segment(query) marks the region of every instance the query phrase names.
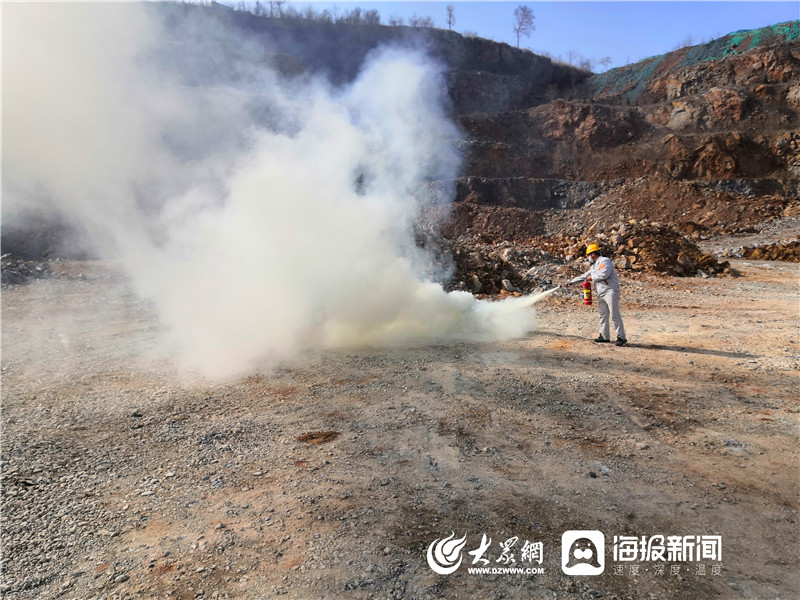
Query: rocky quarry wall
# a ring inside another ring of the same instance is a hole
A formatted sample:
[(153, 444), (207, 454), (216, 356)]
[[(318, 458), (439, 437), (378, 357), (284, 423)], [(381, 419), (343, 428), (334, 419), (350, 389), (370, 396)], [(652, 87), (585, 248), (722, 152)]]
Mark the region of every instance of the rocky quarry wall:
[[(734, 274), (727, 264), (700, 252), (697, 243), (718, 236), (750, 233), (766, 223), (790, 217), (800, 210), (800, 90), (800, 21), (749, 32), (738, 32), (702, 46), (690, 47), (591, 77), (575, 87), (574, 94), (521, 110), (466, 115), (460, 119), (467, 137), (467, 176), (457, 182), (456, 206), (444, 235), (470, 237), (481, 243), (514, 242), (515, 246), (536, 247), (582, 270), (580, 248), (594, 240), (605, 246), (620, 268), (678, 276)], [(790, 241), (740, 249), (730, 256), (798, 261), (796, 244)], [(475, 289), (473, 273), (465, 274), (458, 285)], [(619, 245), (619, 234), (633, 229), (638, 232)], [(553, 272), (536, 266), (535, 273)]]

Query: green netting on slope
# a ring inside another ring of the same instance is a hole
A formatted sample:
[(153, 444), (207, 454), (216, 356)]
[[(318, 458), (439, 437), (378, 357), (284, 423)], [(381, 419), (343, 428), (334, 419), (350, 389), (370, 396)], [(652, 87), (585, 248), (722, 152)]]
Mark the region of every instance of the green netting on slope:
[(696, 62), (714, 60), (741, 53), (767, 42), (792, 41), (800, 39), (800, 21), (792, 21), (758, 29), (738, 31), (704, 45), (692, 48), (692, 51), (697, 51), (698, 59), (684, 63), (687, 65)]
[(625, 67), (613, 68), (603, 73), (594, 75), (585, 82), (591, 87), (595, 93), (601, 92), (604, 94), (615, 95), (620, 94), (631, 87), (638, 79), (638, 72), (642, 64), (652, 59), (646, 59), (634, 65), (629, 65)]
[(754, 30), (738, 31), (708, 43), (677, 51), (672, 53), (645, 59), (635, 64), (611, 70), (594, 76), (588, 80), (593, 95), (624, 95), (631, 102), (635, 102), (646, 88), (649, 78), (668, 56), (676, 59), (683, 53), (683, 57), (678, 60), (669, 68), (680, 68), (707, 61), (716, 60), (747, 51), (761, 44), (788, 41), (800, 40), (800, 19)]
[(593, 96), (599, 94), (616, 96), (624, 94), (630, 102), (634, 102), (645, 89), (651, 75), (663, 61), (664, 55), (645, 59), (635, 64), (620, 68), (612, 69), (604, 73), (594, 76), (587, 81), (592, 88)]
[(728, 39), (729, 43), (723, 52), (723, 57), (731, 53), (742, 52), (753, 48), (758, 45), (763, 41), (772, 38), (782, 38), (787, 41), (791, 41), (800, 39), (800, 21), (794, 21), (779, 24), (769, 27), (752, 30), (737, 31), (729, 35), (722, 39)]

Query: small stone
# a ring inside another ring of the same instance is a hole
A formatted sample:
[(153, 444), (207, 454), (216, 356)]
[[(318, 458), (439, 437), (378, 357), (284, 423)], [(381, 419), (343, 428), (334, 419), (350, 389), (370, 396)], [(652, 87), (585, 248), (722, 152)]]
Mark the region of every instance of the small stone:
[(127, 574), (124, 574), (117, 576), (114, 580), (115, 583), (119, 584), (129, 580), (130, 576)]

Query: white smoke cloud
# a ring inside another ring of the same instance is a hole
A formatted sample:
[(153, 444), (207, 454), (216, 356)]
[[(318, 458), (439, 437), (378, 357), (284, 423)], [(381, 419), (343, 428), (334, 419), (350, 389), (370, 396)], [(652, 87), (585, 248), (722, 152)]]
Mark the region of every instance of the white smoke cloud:
[(458, 131), (446, 115), (442, 68), (420, 52), (388, 47), (371, 53), (354, 83), (340, 89), (309, 75), (288, 81), (265, 67), (263, 47), (215, 28), (210, 36), (202, 17), (187, 19), (194, 40), (213, 39), (206, 52), (236, 51), (235, 59), (218, 61), (210, 77), (209, 62), (194, 62), (195, 48), (170, 47), (171, 39), (152, 11), (137, 5), (9, 5), (4, 8), (4, 220), (33, 203), (85, 225), (102, 251), (122, 258), (137, 292), (154, 302), (183, 363), (210, 376), (227, 376), (288, 359), (309, 343), (332, 346), (393, 345), (452, 339), (509, 339), (536, 327), (530, 299), (495, 303), (479, 302), (467, 293), (449, 293), (415, 273), (416, 253), (410, 232), (418, 208), (412, 192), (427, 180), (457, 177), (460, 160), (454, 149)]

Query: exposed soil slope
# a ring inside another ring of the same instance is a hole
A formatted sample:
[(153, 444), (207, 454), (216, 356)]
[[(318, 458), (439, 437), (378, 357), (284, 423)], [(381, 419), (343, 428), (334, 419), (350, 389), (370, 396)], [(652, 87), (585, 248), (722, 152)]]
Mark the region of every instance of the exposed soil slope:
[[(762, 31), (742, 32), (705, 45), (684, 49), (592, 77), (585, 83), (579, 98), (566, 97), (524, 110), (469, 115), (460, 119), (468, 137), (467, 176), (457, 182), (457, 202), (470, 205), (469, 209), (457, 208), (454, 214), (490, 215), (493, 223), (509, 222), (505, 239), (519, 240), (519, 223), (538, 223), (538, 232), (526, 224), (525, 229), (534, 234), (588, 236), (591, 226), (607, 226), (630, 219), (659, 222), (689, 235), (699, 230), (705, 237), (746, 231), (778, 217), (794, 215), (800, 195), (800, 65), (799, 21)], [(491, 234), (501, 240), (504, 233), (494, 226)]]

